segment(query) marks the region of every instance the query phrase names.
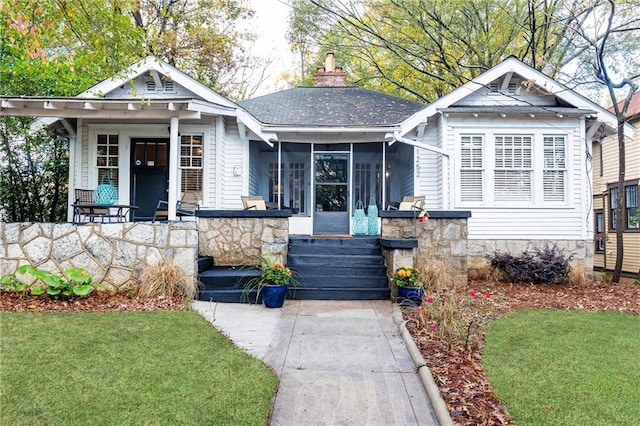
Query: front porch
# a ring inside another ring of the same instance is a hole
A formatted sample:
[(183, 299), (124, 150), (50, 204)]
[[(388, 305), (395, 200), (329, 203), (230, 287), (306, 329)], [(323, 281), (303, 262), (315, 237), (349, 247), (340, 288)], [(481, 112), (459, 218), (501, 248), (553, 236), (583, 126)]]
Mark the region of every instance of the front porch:
[[(0, 223), (0, 275), (14, 272), (19, 265), (27, 263), (58, 274), (71, 267), (83, 267), (95, 280), (111, 288), (125, 289), (134, 284), (143, 268), (161, 260), (178, 264), (189, 279), (198, 280), (198, 258), (211, 257), (217, 266), (235, 267), (258, 264), (260, 256), (265, 254), (286, 260), (292, 240), (300, 237), (290, 235), (288, 223), (292, 212), (287, 210), (243, 211), (199, 211), (197, 221), (172, 221), (164, 223), (138, 222), (82, 225), (39, 223)], [(372, 237), (373, 244), (380, 247), (383, 259), (374, 266), (361, 265), (363, 270), (379, 270), (382, 264), (387, 278), (396, 268), (410, 263), (422, 269), (432, 258), (441, 261), (451, 279), (467, 280), (466, 244), (466, 224), (469, 212), (432, 211), (430, 220), (424, 223), (416, 222), (411, 212), (383, 211), (380, 215), (382, 222), (381, 235)], [(332, 255), (316, 266), (320, 267), (327, 282), (334, 280), (335, 267), (341, 257), (330, 245), (324, 252)], [(315, 293), (326, 299), (340, 292), (335, 289)], [(383, 290), (380, 285), (380, 290), (371, 290), (381, 298), (388, 298), (388, 288)], [(390, 240), (405, 241), (405, 244), (388, 244)], [(302, 272), (309, 277), (315, 276), (310, 272)], [(326, 244), (338, 241), (327, 239)]]

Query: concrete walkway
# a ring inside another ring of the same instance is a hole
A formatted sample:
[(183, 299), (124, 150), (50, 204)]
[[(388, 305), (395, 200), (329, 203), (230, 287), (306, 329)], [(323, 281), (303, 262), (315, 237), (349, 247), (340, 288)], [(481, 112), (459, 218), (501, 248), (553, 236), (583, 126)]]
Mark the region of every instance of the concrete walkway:
[(393, 320), (391, 303), (387, 301), (299, 301), (287, 300), (283, 309), (269, 309), (259, 305), (195, 302), (195, 308), (236, 344), (264, 361), (278, 374), (280, 381), (270, 425), (438, 425), (436, 418), (415, 366), (400, 335), (399, 327)]

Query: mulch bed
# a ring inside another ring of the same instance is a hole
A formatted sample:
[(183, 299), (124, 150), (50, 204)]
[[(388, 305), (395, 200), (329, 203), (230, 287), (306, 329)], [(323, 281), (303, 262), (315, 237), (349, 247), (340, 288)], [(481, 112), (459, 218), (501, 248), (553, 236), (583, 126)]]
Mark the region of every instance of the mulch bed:
[(55, 300), (46, 295), (34, 296), (22, 294), (12, 291), (0, 291), (0, 311), (11, 312), (92, 312), (119, 311), (145, 311), (168, 310), (187, 310), (188, 305), (183, 298), (158, 297), (154, 298), (140, 298), (132, 297), (126, 292), (94, 291), (85, 297), (68, 299)]
[[(443, 398), (448, 407), (454, 423), (468, 425), (508, 425), (513, 424), (506, 409), (494, 394), (481, 363), (483, 343), (482, 339), (467, 351), (459, 347), (453, 347), (435, 336), (434, 332), (419, 326), (417, 311), (405, 311), (405, 316), (409, 321), (407, 325), (439, 387)], [(605, 310), (640, 315), (640, 286), (634, 285), (594, 283), (582, 285), (547, 285), (501, 284), (482, 282), (471, 282), (465, 292), (474, 289), (484, 292), (489, 291), (496, 302), (500, 313), (505, 313), (516, 309), (539, 308), (558, 309)]]

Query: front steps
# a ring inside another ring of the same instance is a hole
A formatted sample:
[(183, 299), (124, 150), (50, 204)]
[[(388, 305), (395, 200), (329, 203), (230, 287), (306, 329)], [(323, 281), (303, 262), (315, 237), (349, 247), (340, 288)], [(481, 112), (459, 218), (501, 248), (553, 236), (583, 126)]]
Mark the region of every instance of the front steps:
[(380, 300), (389, 299), (390, 295), (382, 251), (378, 237), (328, 238), (321, 238), (305, 236), (291, 236), (289, 241), (287, 265), (292, 269), (297, 283), (292, 294), (292, 299), (305, 300)]
[[(382, 251), (378, 238), (374, 237), (332, 238), (321, 238), (305, 236), (291, 236), (289, 241), (287, 263), (293, 272), (296, 285), (289, 288), (288, 298), (300, 300), (382, 300), (389, 299), (390, 295)], [(242, 288), (242, 281), (258, 275), (260, 271), (252, 268), (214, 267), (199, 261), (201, 288), (198, 296), (198, 300), (237, 303), (241, 302)], [(249, 295), (249, 301), (254, 304), (256, 297), (255, 293)]]

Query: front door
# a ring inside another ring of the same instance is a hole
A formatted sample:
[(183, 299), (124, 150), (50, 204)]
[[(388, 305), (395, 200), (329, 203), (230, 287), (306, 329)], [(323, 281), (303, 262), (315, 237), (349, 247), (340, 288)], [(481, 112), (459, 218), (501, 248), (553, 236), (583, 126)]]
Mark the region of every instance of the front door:
[(131, 203), (138, 206), (135, 216), (136, 220), (152, 220), (159, 200), (167, 200), (169, 161), (169, 139), (163, 138), (134, 138), (132, 142), (132, 184), (131, 193), (133, 198)]
[(349, 234), (349, 153), (317, 152), (314, 155), (314, 169), (315, 173), (314, 188), (314, 207), (313, 230), (314, 234)]

